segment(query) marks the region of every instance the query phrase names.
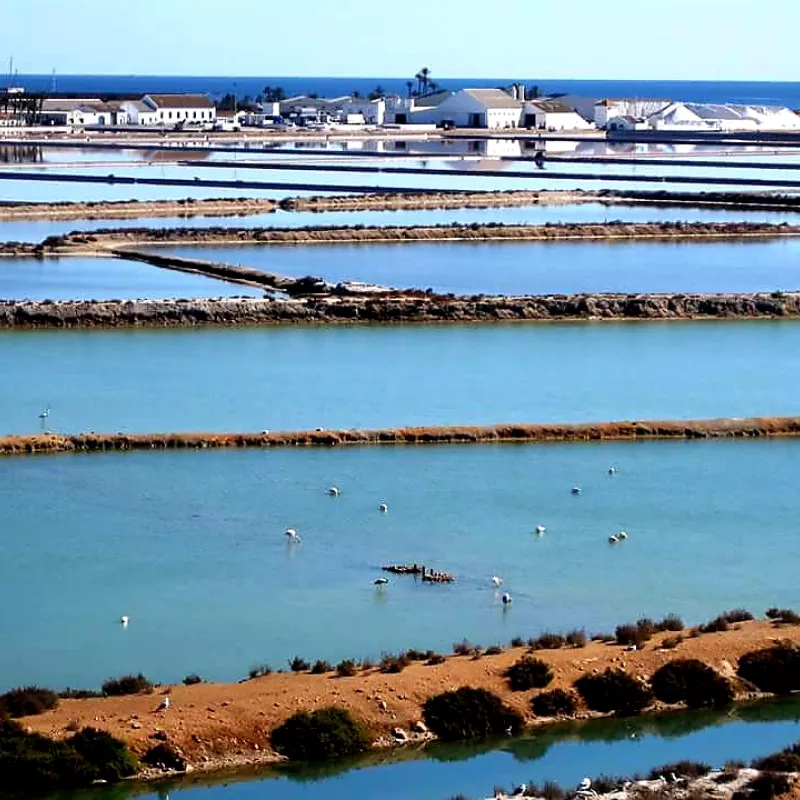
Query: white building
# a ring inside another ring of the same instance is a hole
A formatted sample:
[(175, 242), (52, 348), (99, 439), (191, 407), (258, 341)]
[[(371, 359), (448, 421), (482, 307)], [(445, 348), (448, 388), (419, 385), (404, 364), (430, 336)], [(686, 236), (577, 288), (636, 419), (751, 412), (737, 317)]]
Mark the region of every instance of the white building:
[(352, 122), (371, 125), (383, 125), (386, 120), (386, 102), (385, 98), (380, 98), (372, 100), (368, 100), (360, 98), (351, 98), (343, 104), (342, 113), (347, 122)]
[(606, 127), (607, 131), (633, 131), (650, 130), (651, 126), (650, 121), (627, 115), (619, 115), (612, 118), (608, 123)]
[[(198, 125), (213, 124), (216, 119), (216, 108), (208, 96), (197, 94), (147, 94), (142, 97), (141, 102), (144, 106), (156, 115), (156, 124), (165, 127), (174, 127), (180, 124)], [(146, 113), (142, 114), (137, 112), (137, 117), (151, 119), (153, 115)], [(132, 118), (133, 124), (152, 124), (139, 121), (135, 122)]]
[(98, 113), (94, 107), (102, 105), (100, 98), (61, 98), (57, 99), (43, 99), (41, 108), (40, 120), (43, 125), (76, 126), (94, 125), (98, 124)]
[[(457, 127), (499, 129), (520, 127), (522, 119), (522, 103), (500, 89), (462, 89), (445, 97), (415, 98), (409, 121), (413, 123), (436, 124), (450, 123)], [(436, 101), (436, 105), (422, 105)], [(436, 93), (441, 96), (446, 93)]]
[(141, 101), (125, 101), (121, 104), (123, 111), (127, 114), (128, 124), (149, 127), (154, 127), (159, 125), (159, 112)]
[(548, 131), (565, 131), (590, 130), (594, 128), (594, 124), (587, 121), (573, 109), (558, 100), (541, 99), (541, 100), (525, 101), (523, 108), (523, 123), (526, 128), (535, 128)]
[(647, 119), (660, 112), (671, 104), (670, 100), (652, 99), (604, 99), (597, 102), (594, 107), (594, 123), (599, 128), (607, 128), (610, 121), (615, 117), (626, 116), (639, 120)]

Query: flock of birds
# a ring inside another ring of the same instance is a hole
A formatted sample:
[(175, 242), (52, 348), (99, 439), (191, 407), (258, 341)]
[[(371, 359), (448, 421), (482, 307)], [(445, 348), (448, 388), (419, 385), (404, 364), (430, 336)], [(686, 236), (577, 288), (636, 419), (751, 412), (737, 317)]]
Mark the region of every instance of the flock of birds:
[[(628, 534), (624, 529), (609, 536), (607, 541), (611, 544), (615, 544), (628, 539)], [(285, 531), (286, 539), (294, 543), (300, 541), (300, 536), (296, 529), (290, 528)], [(338, 486), (332, 485), (326, 489), (326, 494), (331, 497), (339, 497), (342, 493)], [(504, 592), (500, 597), (503, 606), (507, 607), (512, 604), (513, 598), (508, 592)], [(490, 578), (492, 584), (496, 590), (503, 584), (503, 579), (499, 576), (495, 575)], [(389, 579), (385, 577), (379, 577), (372, 582), (376, 586), (381, 587), (389, 584)], [(546, 527), (541, 524), (536, 524), (535, 531), (536, 536), (543, 536), (546, 532)], [(388, 504), (382, 501), (377, 508), (382, 515), (388, 513)], [(582, 495), (582, 488), (575, 484), (571, 489), (571, 495), (576, 496)], [(616, 466), (610, 466), (607, 470), (608, 476), (614, 476), (617, 472)]]

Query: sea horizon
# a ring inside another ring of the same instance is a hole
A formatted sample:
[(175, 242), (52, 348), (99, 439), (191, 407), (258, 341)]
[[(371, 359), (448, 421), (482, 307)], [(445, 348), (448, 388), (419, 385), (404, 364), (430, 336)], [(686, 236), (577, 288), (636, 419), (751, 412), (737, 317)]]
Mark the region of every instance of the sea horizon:
[[(254, 97), (267, 86), (280, 86), (288, 96), (313, 93), (330, 97), (359, 92), (366, 95), (379, 85), (388, 93), (408, 94), (408, 81), (414, 82), (413, 76), (402, 77), (294, 76), (248, 76), (113, 74), (56, 74), (21, 73), (8, 78), (11, 83), (32, 91), (43, 91), (61, 94), (126, 94), (198, 92), (219, 98), (228, 93)], [(773, 81), (562, 79), (519, 77), (460, 78), (440, 77), (431, 72), (430, 78), (439, 88), (451, 90), (466, 87), (482, 88), (509, 85), (516, 82), (538, 87), (541, 94), (576, 94), (591, 97), (641, 97), (663, 99), (677, 99), (695, 102), (776, 105), (800, 108), (800, 82)]]

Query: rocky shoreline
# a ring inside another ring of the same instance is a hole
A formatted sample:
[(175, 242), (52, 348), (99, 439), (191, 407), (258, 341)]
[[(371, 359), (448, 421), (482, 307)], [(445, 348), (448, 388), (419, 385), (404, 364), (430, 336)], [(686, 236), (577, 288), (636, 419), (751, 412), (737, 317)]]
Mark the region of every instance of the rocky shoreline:
[[(306, 324), (411, 324), (594, 321), (631, 321), (800, 319), (800, 293), (714, 294), (594, 294), (527, 296), (487, 296), (461, 297), (410, 291), (352, 293), (345, 285), (340, 288), (332, 287), (331, 293), (286, 299), (236, 297), (232, 298), (159, 300), (0, 301), (0, 329), (232, 326)], [(264, 281), (256, 281), (259, 285), (270, 288)]]
[(170, 433), (140, 434), (108, 433), (9, 435), (0, 437), (0, 456), (55, 453), (81, 453), (148, 450), (299, 447), (320, 447), (386, 445), (481, 444), (642, 440), (685, 440), (716, 438), (787, 438), (800, 436), (800, 417), (772, 417), (674, 421), (625, 421), (601, 423), (552, 424), (517, 424), (482, 426), (407, 427), (375, 430), (324, 430), (289, 432), (231, 433)]

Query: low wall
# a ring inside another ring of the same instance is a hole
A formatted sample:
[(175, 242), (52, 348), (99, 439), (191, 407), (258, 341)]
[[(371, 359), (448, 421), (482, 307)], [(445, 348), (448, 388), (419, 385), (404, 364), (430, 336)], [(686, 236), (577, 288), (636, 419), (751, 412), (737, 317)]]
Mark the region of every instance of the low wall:
[(189, 300), (93, 301), (0, 301), (0, 328), (163, 327), (219, 325), (352, 324), (406, 324), (583, 321), (627, 321), (708, 319), (719, 320), (744, 319), (800, 319), (800, 293), (702, 295), (698, 294), (568, 295), (521, 297), (489, 296), (463, 297), (440, 296), (421, 292), (401, 292), (376, 295), (327, 295), (285, 300), (265, 298), (230, 298)]
[(48, 434), (0, 437), (0, 456), (43, 453), (81, 453), (113, 451), (271, 447), (329, 447), (353, 445), (466, 444), (477, 444), (679, 439), (785, 437), (800, 436), (800, 417), (778, 417), (773, 418), (720, 419), (681, 421), (630, 421), (572, 424), (506, 424), (486, 426), (408, 427), (371, 430), (330, 430), (248, 433), (85, 434), (70, 435)]

